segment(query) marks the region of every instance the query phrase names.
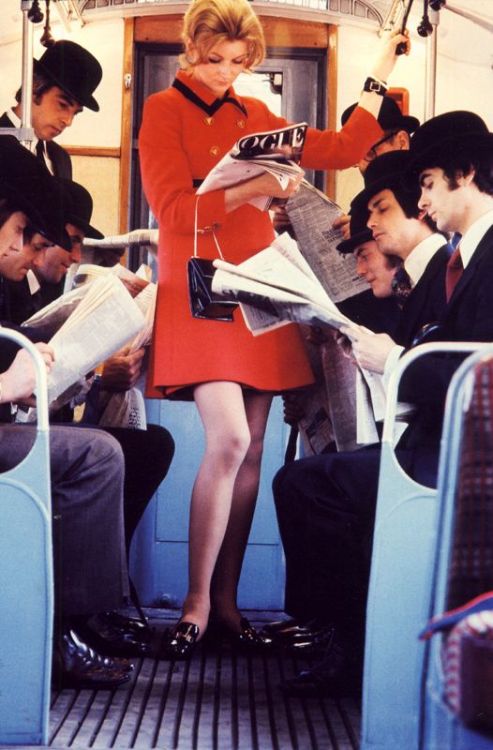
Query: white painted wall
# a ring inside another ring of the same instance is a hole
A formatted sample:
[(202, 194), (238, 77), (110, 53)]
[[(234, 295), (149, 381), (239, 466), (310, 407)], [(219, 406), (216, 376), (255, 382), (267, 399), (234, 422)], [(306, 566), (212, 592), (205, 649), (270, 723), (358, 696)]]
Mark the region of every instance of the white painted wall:
[[(123, 21), (118, 18), (95, 23), (88, 23), (82, 29), (74, 27), (69, 33), (59, 24), (53, 25), (53, 36), (57, 39), (68, 39), (82, 45), (97, 57), (103, 68), (103, 80), (94, 94), (100, 106), (100, 112), (96, 113), (86, 109), (76, 117), (73, 124), (57, 141), (61, 144), (100, 147), (119, 147), (121, 132), (121, 98), (123, 67)], [(0, 112), (5, 111), (14, 104), (14, 95), (20, 84), (22, 51), (20, 39), (0, 46), (0, 67), (2, 84), (0, 88)], [(42, 28), (36, 28), (34, 36), (34, 57), (39, 58), (45, 49), (38, 42), (42, 32)]]

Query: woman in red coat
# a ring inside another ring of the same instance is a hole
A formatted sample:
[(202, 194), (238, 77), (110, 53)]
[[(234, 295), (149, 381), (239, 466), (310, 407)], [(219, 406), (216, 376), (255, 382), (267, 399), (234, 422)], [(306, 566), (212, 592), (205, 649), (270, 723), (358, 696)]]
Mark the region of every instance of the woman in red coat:
[[(188, 299), (186, 265), (193, 252), (195, 220), (198, 228), (198, 255), (202, 258), (218, 258), (216, 239), (226, 260), (237, 264), (269, 245), (275, 236), (269, 215), (248, 203), (257, 196), (289, 197), (298, 187), (300, 179), (292, 179), (284, 190), (273, 176), (265, 174), (232, 187), (196, 196), (196, 188), (239, 137), (252, 132), (271, 130), (287, 125), (287, 121), (272, 114), (260, 100), (236, 95), (232, 85), (239, 74), (260, 63), (266, 50), (261, 25), (247, 0), (194, 0), (185, 14), (183, 36), (185, 51), (180, 60), (182, 67), (170, 88), (147, 98), (138, 144), (144, 190), (160, 229), (158, 298), (150, 372), (150, 394), (168, 397), (193, 396), (206, 432), (206, 449), (193, 489), (191, 506), (189, 590), (183, 606), (183, 615), (168, 643), (167, 654), (174, 658), (187, 657), (206, 629), (210, 616), (238, 640), (258, 646), (261, 639), (237, 609), (236, 591), (257, 494), (264, 433), (272, 397), (276, 393), (311, 383), (312, 375), (296, 325), (289, 325), (254, 338), (246, 328), (239, 310), (234, 313), (234, 323), (192, 318)], [(376, 120), (384, 91), (383, 82), (394, 66), (396, 44), (406, 38), (400, 35), (388, 42), (365, 87), (381, 90), (364, 92), (358, 106), (340, 133), (308, 129), (301, 165), (321, 170), (347, 167), (354, 165), (383, 134)]]

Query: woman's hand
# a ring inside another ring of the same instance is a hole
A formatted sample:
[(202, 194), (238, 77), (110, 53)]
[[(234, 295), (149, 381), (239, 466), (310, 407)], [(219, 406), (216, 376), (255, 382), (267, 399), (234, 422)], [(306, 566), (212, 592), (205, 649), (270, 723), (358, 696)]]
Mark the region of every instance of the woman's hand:
[[(2, 388), (1, 402), (15, 402), (20, 400), (29, 398), (32, 394), (34, 390), (36, 382), (35, 371), (31, 355), (25, 349), (21, 349), (17, 354), (10, 367), (5, 372), (0, 375), (0, 380)], [(51, 371), (54, 361), (54, 351), (50, 346), (44, 343), (37, 343), (36, 347), (40, 353), (45, 363), (47, 372)]]
[(225, 194), (225, 203), (227, 212), (232, 211), (254, 198), (265, 196), (282, 199), (287, 199), (298, 190), (304, 176), (304, 173), (294, 176), (288, 180), (287, 188), (282, 188), (277, 178), (266, 172), (256, 177), (239, 184), (226, 189)]
[(399, 44), (403, 44), (405, 48), (405, 54), (409, 56), (410, 50), (410, 40), (407, 32), (403, 34), (399, 32), (395, 32), (382, 38), (382, 42), (375, 62), (371, 69), (370, 76), (387, 83), (388, 78), (393, 70), (398, 56), (396, 51)]

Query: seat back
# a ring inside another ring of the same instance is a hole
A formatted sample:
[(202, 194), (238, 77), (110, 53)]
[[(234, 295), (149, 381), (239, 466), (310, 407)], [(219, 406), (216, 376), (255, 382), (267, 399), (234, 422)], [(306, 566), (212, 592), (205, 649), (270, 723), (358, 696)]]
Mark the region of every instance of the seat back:
[[(456, 374), (448, 392), (446, 425), (447, 443), (443, 445), (439, 471), (439, 520), (437, 534), (437, 548), (429, 616), (460, 607), (477, 596), (493, 589), (493, 346), (489, 350), (470, 356)], [(427, 646), (424, 663), (422, 689), (421, 739), (420, 748), (428, 750), (481, 750), (493, 748), (493, 739), (482, 732), (465, 727), (443, 700), (444, 682), (441, 659), (442, 636), (435, 636)], [(493, 684), (488, 691), (493, 692)]]
[(363, 697), (362, 750), (394, 750), (399, 747), (409, 750), (417, 749), (419, 740), (420, 694), (424, 649), (417, 636), (427, 620), (434, 562), (438, 513), (437, 490), (419, 484), (408, 476), (398, 462), (394, 448), (394, 436), (397, 411), (397, 395), (400, 378), (407, 367), (419, 357), (433, 352), (470, 351), (484, 345), (471, 344), (434, 343), (417, 346), (403, 356), (389, 383), (384, 426), (367, 609)]
[(2, 531), (2, 541), (0, 545), (0, 589), (1, 595), (0, 620), (0, 745), (27, 745), (47, 743), (51, 672), (53, 607), (53, 581), (48, 416), (46, 390), (46, 370), (39, 352), (25, 337), (14, 331), (0, 328), (0, 336), (11, 340), (28, 349), (34, 360), (36, 369), (38, 422), (36, 439), (28, 455), (14, 468), (0, 475), (0, 527)]

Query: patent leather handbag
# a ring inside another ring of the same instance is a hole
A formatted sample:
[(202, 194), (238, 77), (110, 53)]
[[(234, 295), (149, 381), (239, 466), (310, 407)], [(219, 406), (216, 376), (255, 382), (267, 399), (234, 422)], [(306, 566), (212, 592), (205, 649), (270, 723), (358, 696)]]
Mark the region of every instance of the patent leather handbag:
[(192, 317), (210, 319), (226, 322), (233, 322), (233, 310), (239, 306), (236, 302), (229, 301), (214, 293), (211, 288), (212, 280), (215, 271), (212, 260), (204, 259), (194, 256), (188, 260), (187, 270), (190, 304)]
[[(215, 270), (212, 259), (199, 258), (197, 252), (197, 214), (198, 198), (195, 209), (194, 249), (194, 256), (189, 259), (187, 263), (188, 288), (191, 313), (194, 318), (210, 319), (225, 322), (233, 322), (233, 312), (238, 306), (237, 302), (228, 300), (212, 291), (212, 281)], [(214, 234), (215, 241), (219, 256), (223, 258), (217, 239)]]

